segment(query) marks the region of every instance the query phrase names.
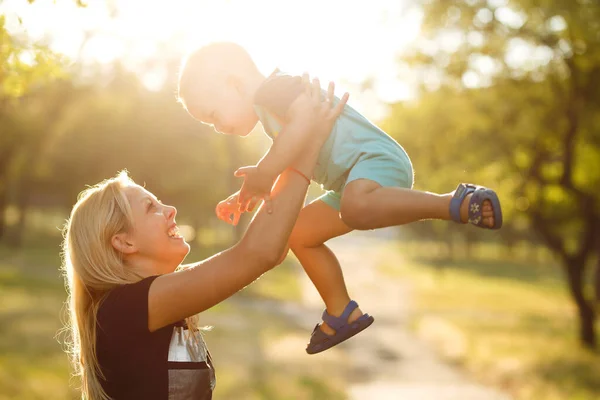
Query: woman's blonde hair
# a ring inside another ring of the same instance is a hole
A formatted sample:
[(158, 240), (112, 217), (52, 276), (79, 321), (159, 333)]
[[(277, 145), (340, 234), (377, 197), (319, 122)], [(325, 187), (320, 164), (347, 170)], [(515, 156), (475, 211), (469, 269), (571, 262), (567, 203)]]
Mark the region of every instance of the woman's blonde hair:
[[(68, 315), (66, 324), (64, 329), (68, 332), (67, 347), (76, 376), (81, 379), (82, 398), (92, 400), (110, 400), (99, 380), (104, 378), (96, 354), (96, 318), (101, 301), (110, 290), (118, 286), (137, 282), (144, 278), (134, 267), (125, 265), (122, 254), (112, 246), (112, 237), (116, 234), (131, 230), (133, 225), (132, 211), (124, 189), (137, 185), (129, 176), (128, 171), (122, 171), (115, 176), (88, 188), (79, 194), (78, 199), (63, 229), (62, 260), (62, 270), (68, 295), (67, 303)], [(187, 322), (191, 332), (197, 325), (191, 317)]]

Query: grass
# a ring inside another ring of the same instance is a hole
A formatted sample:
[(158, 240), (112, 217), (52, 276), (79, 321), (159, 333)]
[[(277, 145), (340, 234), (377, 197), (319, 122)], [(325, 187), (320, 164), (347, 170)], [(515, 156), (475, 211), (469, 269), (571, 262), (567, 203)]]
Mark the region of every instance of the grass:
[(600, 353), (582, 349), (577, 338), (578, 321), (575, 308), (569, 296), (559, 267), (550, 263), (542, 265), (494, 261), (462, 262), (456, 263), (414, 259), (401, 266), (381, 265), (382, 270), (392, 277), (407, 279), (413, 283), (415, 294), (415, 308), (414, 329), (451, 361), (463, 366), (481, 381), (508, 391), (518, 399), (583, 399), (595, 399), (600, 397)]
[(288, 257), (282, 264), (265, 274), (242, 292), (252, 296), (261, 297), (282, 301), (301, 301), (301, 289), (298, 278), (298, 265)]
[[(58, 269), (60, 263), (59, 252), (60, 236), (56, 229), (51, 236), (28, 237), (23, 250), (16, 250), (0, 244), (0, 400), (16, 399), (25, 400), (43, 399), (47, 400), (79, 398), (73, 388), (77, 382), (71, 378), (67, 357), (56, 335), (62, 329), (61, 310), (66, 297), (63, 281)], [(270, 346), (281, 338), (296, 334), (306, 336), (306, 332), (296, 332), (293, 323), (265, 310), (254, 310), (251, 301), (256, 298), (293, 302), (301, 297), (296, 268), (289, 260), (282, 265), (266, 274), (258, 281), (244, 290), (232, 301), (226, 301), (206, 312), (205, 322), (215, 325), (214, 332), (207, 332), (207, 341), (215, 358), (218, 380), (216, 396), (221, 399), (311, 399), (316, 398), (345, 399), (341, 382), (323, 382), (324, 370), (296, 362), (290, 367), (288, 361), (272, 360)], [(305, 360), (304, 348), (295, 346), (292, 353)], [(205, 255), (195, 251), (192, 255)]]
[(211, 352), (216, 353), (217, 385), (215, 397), (221, 399), (275, 400), (292, 399), (321, 399), (342, 400), (346, 398), (343, 383), (340, 379), (331, 378), (323, 379), (327, 372), (327, 365), (315, 362), (306, 356), (302, 340), (299, 344), (297, 338), (306, 339), (307, 332), (294, 328), (294, 324), (271, 313), (256, 307), (231, 308), (228, 312), (222, 312), (216, 317), (209, 312), (205, 317), (206, 321), (214, 322), (215, 328), (204, 335)]
[(48, 245), (19, 252), (0, 246), (0, 305), (0, 399), (63, 399), (76, 398), (75, 392), (68, 387), (70, 373), (66, 357), (56, 336), (62, 327), (60, 313), (65, 297), (62, 280), (58, 271), (59, 260), (58, 253), (58, 242), (53, 242), (56, 246)]

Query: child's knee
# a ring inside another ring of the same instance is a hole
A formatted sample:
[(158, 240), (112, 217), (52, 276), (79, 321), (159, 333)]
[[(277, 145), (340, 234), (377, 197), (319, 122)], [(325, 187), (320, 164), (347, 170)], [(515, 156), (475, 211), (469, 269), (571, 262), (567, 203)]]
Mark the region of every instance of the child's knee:
[(346, 225), (351, 228), (357, 230), (364, 230), (371, 229), (369, 213), (370, 210), (369, 203), (367, 196), (361, 196), (345, 197), (343, 198), (341, 203), (340, 214), (341, 218)]
[(320, 245), (324, 243), (319, 243), (311, 234), (311, 229), (302, 229), (301, 225), (294, 226), (294, 228), (290, 236), (288, 243), (292, 251), (298, 249), (315, 247)]
[(298, 248), (305, 247), (305, 242), (307, 241), (308, 237), (307, 233), (302, 229), (298, 226), (295, 226), (293, 229), (288, 242), (289, 247), (293, 250)]

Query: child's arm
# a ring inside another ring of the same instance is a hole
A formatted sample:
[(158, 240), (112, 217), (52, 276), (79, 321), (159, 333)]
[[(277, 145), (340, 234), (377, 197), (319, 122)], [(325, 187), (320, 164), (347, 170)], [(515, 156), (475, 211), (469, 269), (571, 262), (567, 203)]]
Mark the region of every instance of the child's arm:
[[(304, 75), (305, 92), (299, 95), (294, 102), (291, 103), (285, 115), (285, 125), (281, 132), (269, 150), (257, 165), (260, 173), (268, 177), (276, 177), (300, 155), (305, 149), (307, 144), (311, 138), (314, 126), (315, 112), (311, 98), (311, 91), (313, 96), (320, 96), (321, 92), (320, 84), (317, 78), (313, 79), (312, 86), (308, 81), (308, 76)], [(328, 95), (325, 101), (333, 101), (334, 89), (334, 83), (330, 82), (328, 89)], [(347, 100), (342, 100), (342, 108)]]
[(314, 116), (313, 107), (309, 96), (303, 93), (292, 103), (287, 113), (288, 119), (274, 143), (256, 166), (244, 167), (236, 171), (235, 175), (244, 177), (238, 200), (241, 212), (248, 209), (260, 198), (265, 198), (267, 210), (270, 210), (270, 200), (269, 195), (275, 180), (283, 171), (289, 165), (296, 159), (310, 140), (311, 134), (314, 130)]
[[(268, 202), (268, 195), (275, 179), (287, 167), (305, 150), (312, 137), (314, 130), (315, 110), (310, 96), (320, 96), (320, 85), (318, 79), (314, 79), (312, 85), (306, 84), (306, 90), (299, 94), (286, 110), (284, 121), (284, 127), (269, 150), (255, 167), (246, 167), (237, 171), (236, 176), (244, 176), (245, 180), (240, 192), (239, 201), (241, 210), (247, 209), (248, 205), (256, 202), (256, 198), (264, 198)], [(336, 106), (336, 112), (341, 112), (348, 98), (346, 94)], [(334, 85), (330, 83), (326, 101), (333, 101)]]
[(310, 139), (313, 129), (314, 113), (307, 94), (301, 94), (291, 105), (287, 113), (287, 119), (283, 128), (273, 144), (260, 161), (256, 165), (261, 175), (273, 180), (289, 165), (290, 165), (303, 150)]

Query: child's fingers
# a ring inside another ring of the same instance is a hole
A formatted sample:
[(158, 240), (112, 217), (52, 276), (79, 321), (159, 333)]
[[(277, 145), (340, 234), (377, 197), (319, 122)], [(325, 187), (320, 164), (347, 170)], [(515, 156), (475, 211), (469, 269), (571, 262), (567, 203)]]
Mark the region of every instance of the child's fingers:
[(238, 199), (237, 207), (238, 211), (243, 212), (246, 202), (245, 197), (241, 196)]
[(239, 177), (241, 177), (247, 174), (247, 171), (252, 168), (254, 168), (251, 166), (247, 166), (245, 167), (241, 167), (237, 169), (234, 173), (234, 176)]
[(227, 223), (230, 223), (228, 213), (222, 210), (217, 214), (218, 219)]
[(260, 199), (255, 196), (253, 196), (248, 204), (248, 206), (247, 211), (252, 212), (256, 206)]
[(239, 200), (238, 207), (238, 212), (244, 212), (246, 210), (247, 200), (245, 199), (240, 198)]
[(218, 218), (219, 219), (224, 221), (228, 218), (227, 216), (231, 211), (231, 207), (220, 203), (217, 207), (215, 211)]
[(237, 200), (238, 205), (246, 204), (251, 196), (248, 189), (247, 190), (247, 185), (243, 184), (241, 189)]
[(240, 198), (240, 203), (239, 212), (244, 212), (248, 211), (248, 207), (251, 201), (253, 196), (252, 195), (248, 195), (243, 198)]
[(236, 227), (239, 222), (241, 215), (241, 213), (234, 213), (233, 216), (232, 225)]

